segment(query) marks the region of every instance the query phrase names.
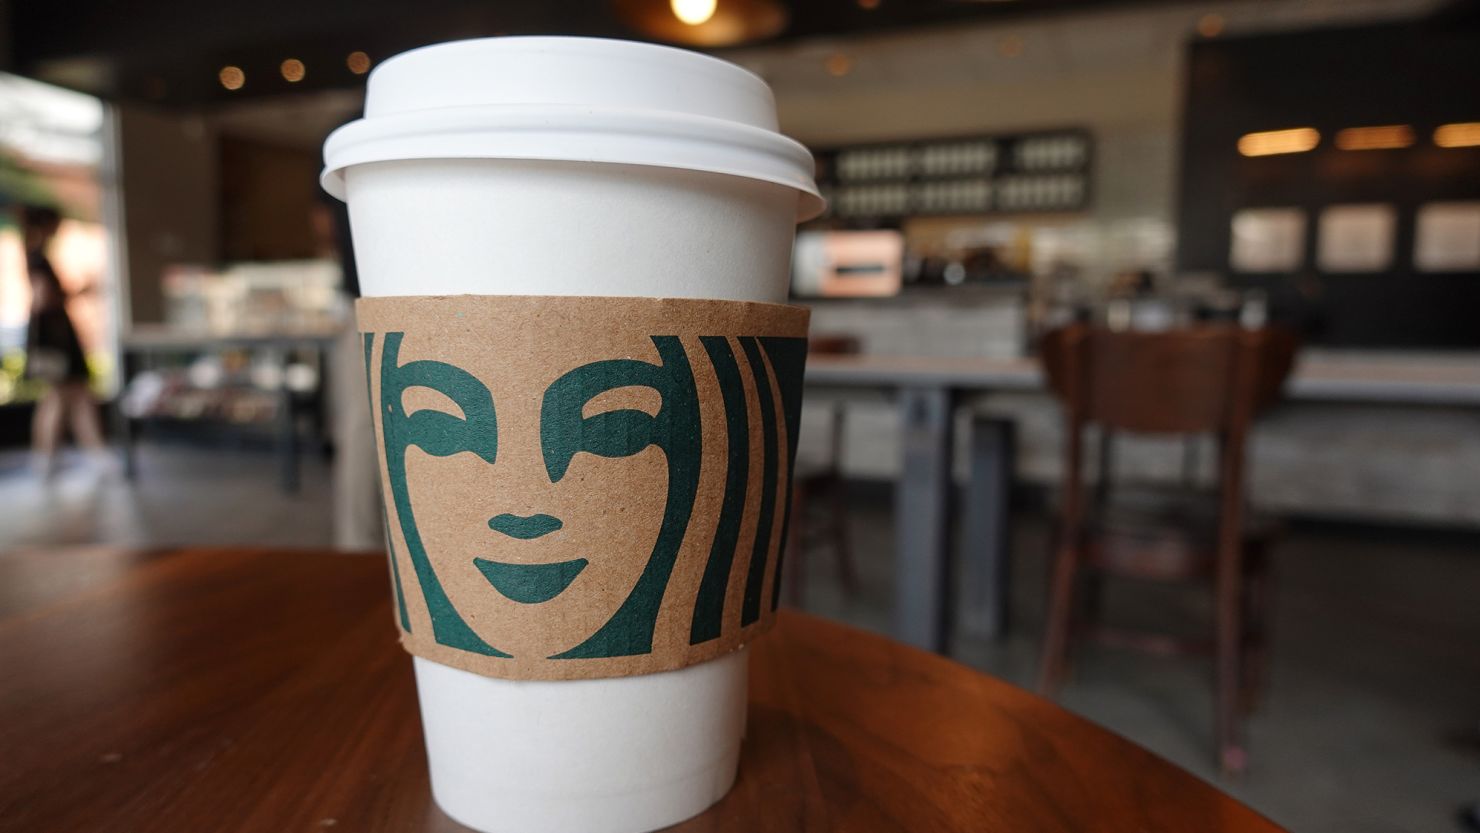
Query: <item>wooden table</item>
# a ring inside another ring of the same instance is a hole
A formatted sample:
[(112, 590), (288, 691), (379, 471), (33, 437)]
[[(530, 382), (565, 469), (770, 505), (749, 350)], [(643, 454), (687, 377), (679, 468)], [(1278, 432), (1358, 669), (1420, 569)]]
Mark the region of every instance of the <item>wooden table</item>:
[[(951, 607), (955, 581), (951, 546), (953, 525), (951, 492), (956, 409), (967, 396), (1001, 392), (1045, 390), (1041, 371), (1035, 358), (950, 358), (818, 355), (807, 358), (806, 379), (807, 390), (892, 396), (900, 415), (902, 462), (895, 496), (896, 542), (894, 635), (906, 643), (940, 652), (947, 651), (955, 617)], [(1414, 355), (1308, 351), (1301, 356), (1284, 392), (1293, 401), (1480, 408), (1480, 365), (1471, 354)], [(962, 528), (962, 549), (966, 557), (962, 577), (975, 633), (995, 637), (1006, 629), (1008, 596), (1007, 498), (1011, 484), (1013, 449), (1010, 421), (987, 418), (972, 423), (967, 523)]]
[[(456, 831), (465, 829), (443, 816), (431, 801), (409, 657), (396, 644), (383, 557), (303, 551), (175, 550), (144, 553), (100, 548), (0, 554), (0, 831)], [(736, 787), (718, 806), (676, 829), (690, 831), (886, 830), (891, 831), (1277, 831), (1276, 826), (1201, 781), (1053, 704), (945, 659), (814, 617), (784, 612), (774, 633), (757, 643), (753, 654), (748, 738)]]

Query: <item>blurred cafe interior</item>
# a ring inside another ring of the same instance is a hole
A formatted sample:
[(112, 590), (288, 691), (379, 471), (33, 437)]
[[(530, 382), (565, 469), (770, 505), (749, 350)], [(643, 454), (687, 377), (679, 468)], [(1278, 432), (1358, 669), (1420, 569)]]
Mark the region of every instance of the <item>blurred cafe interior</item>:
[[(363, 362), (347, 329), (358, 289), (345, 208), (318, 187), (325, 136), (361, 114), (366, 78), (383, 59), (417, 46), (464, 38), (557, 34), (634, 39), (704, 51), (757, 73), (774, 91), (781, 130), (811, 149), (827, 211), (797, 229), (791, 299), (811, 309), (811, 338), (795, 467), (783, 604), (901, 641), (1032, 691), (1190, 771), (1284, 827), (1305, 832), (1480, 830), (1480, 332), (1480, 2), (1472, 0), (667, 0), (202, 3), (0, 2), (0, 577), (0, 601), (20, 599), (26, 557), (86, 563), (86, 552), (205, 548), (385, 551), (377, 481), (349, 461), (361, 447), (346, 433), (364, 405)], [(49, 334), (75, 331), (73, 356)]]

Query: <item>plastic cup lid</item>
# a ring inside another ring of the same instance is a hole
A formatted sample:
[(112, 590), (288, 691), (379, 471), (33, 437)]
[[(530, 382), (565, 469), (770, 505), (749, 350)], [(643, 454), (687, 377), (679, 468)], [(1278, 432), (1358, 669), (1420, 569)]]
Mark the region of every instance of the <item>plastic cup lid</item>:
[(668, 47), (619, 40), (567, 37), (502, 37), (451, 42), (408, 51), (383, 62), (369, 76), (364, 117), (335, 130), (325, 142), (322, 186), (332, 195), (344, 199), (344, 168), (370, 162), (415, 159), (500, 158), (630, 164), (678, 168), (744, 177), (783, 185), (799, 191), (798, 220), (820, 215), (824, 204), (813, 180), (814, 162), (805, 146), (778, 133), (773, 95), (763, 79), (740, 67), (706, 55)]

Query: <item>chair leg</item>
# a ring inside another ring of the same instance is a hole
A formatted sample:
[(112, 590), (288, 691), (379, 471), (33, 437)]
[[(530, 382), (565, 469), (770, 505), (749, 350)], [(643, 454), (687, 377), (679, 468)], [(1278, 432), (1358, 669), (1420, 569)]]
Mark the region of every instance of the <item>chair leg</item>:
[(845, 484), (839, 478), (831, 484), (830, 506), (832, 539), (840, 582), (847, 596), (851, 597), (856, 594), (858, 584), (852, 556), (851, 537), (849, 529), (848, 505)]
[(784, 596), (791, 606), (803, 607), (805, 599), (805, 574), (804, 563), (806, 528), (805, 514), (808, 503), (807, 486), (797, 482), (792, 489), (790, 513), (790, 527), (786, 544), (785, 561), (785, 579), (786, 587)]
[(1215, 592), (1217, 614), (1216, 633), (1216, 736), (1220, 769), (1227, 776), (1241, 775), (1247, 764), (1247, 754), (1241, 734), (1240, 707), (1240, 673), (1244, 658), (1243, 614), (1245, 599), (1241, 586), (1243, 577), (1236, 558), (1220, 558)]
[(1097, 623), (1102, 619), (1104, 588), (1104, 576), (1096, 571), (1091, 571), (1085, 576), (1084, 589), (1083, 614), (1085, 623)]
[(1267, 563), (1263, 557), (1264, 553), (1249, 553), (1256, 558), (1256, 568), (1247, 576), (1245, 594), (1247, 623), (1243, 648), (1242, 666), (1243, 678), (1240, 694), (1240, 711), (1244, 716), (1252, 713), (1260, 701), (1267, 686), (1269, 657), (1268, 642), (1268, 625), (1271, 583)]
[(1037, 691), (1045, 696), (1054, 696), (1062, 682), (1066, 666), (1074, 612), (1074, 593), (1079, 567), (1080, 554), (1071, 546), (1061, 545), (1056, 556), (1050, 588), (1045, 635)]

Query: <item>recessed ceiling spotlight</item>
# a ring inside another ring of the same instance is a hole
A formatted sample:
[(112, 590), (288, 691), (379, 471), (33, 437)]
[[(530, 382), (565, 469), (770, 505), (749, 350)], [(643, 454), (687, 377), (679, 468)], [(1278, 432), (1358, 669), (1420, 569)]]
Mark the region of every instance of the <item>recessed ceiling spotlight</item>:
[(714, 16), (717, 8), (717, 0), (670, 0), (670, 7), (673, 14), (678, 20), (687, 25), (697, 26), (707, 22)]
[(837, 52), (828, 56), (824, 62), (824, 67), (828, 74), (834, 77), (843, 77), (850, 73), (854, 66), (854, 59), (842, 52)]
[(306, 69), (304, 64), (301, 60), (294, 58), (290, 58), (283, 61), (280, 65), (280, 72), (283, 78), (291, 83), (296, 83), (302, 80), (306, 74)]
[(218, 74), (218, 79), (223, 88), (234, 91), (243, 88), (245, 81), (245, 73), (241, 68), (233, 65), (229, 65), (222, 68)]
[(655, 40), (707, 48), (724, 47), (773, 37), (784, 31), (789, 19), (786, 3), (776, 0), (610, 0), (613, 10), (620, 21), (636, 32)]
[(1225, 25), (1225, 20), (1222, 15), (1215, 13), (1208, 13), (1200, 17), (1196, 25), (1197, 32), (1204, 38), (1215, 38), (1223, 32)]

